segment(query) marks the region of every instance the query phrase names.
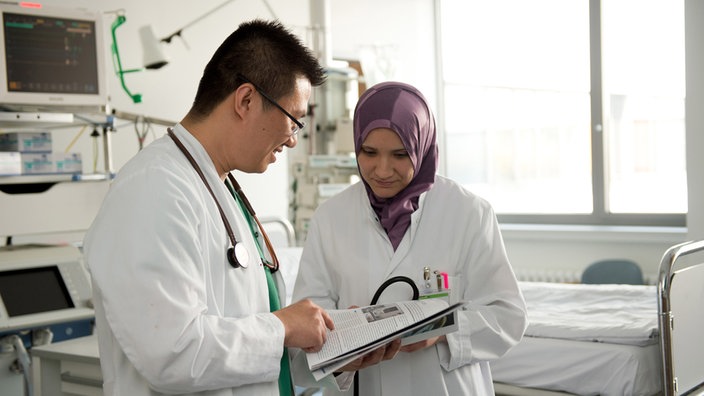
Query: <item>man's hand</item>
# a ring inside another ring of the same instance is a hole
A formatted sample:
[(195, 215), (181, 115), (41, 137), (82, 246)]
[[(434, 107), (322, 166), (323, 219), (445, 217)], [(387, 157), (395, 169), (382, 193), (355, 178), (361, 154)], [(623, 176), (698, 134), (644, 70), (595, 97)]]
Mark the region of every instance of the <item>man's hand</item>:
[(320, 350), (325, 342), (327, 329), (334, 330), (334, 323), (326, 311), (308, 299), (305, 299), (274, 312), (274, 313), (284, 325), (285, 331), (284, 346), (301, 348), (306, 352), (316, 352)]

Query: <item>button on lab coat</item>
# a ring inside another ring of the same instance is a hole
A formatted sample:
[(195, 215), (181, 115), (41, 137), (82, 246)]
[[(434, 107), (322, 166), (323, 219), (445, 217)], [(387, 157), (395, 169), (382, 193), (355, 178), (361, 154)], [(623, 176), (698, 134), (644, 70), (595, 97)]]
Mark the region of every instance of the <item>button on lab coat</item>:
[[(527, 325), (525, 304), (506, 255), (495, 215), (489, 204), (448, 179), (438, 176), (432, 189), (421, 196), (418, 210), (413, 213), (411, 224), (398, 248), (394, 251), (385, 232), (374, 214), (362, 183), (357, 183), (322, 204), (316, 211), (309, 228), (292, 301), (309, 298), (324, 307), (345, 309), (352, 305), (368, 305), (376, 290), (384, 280), (403, 274), (420, 283), (424, 266), (449, 274), (452, 301), (468, 301), (467, 308), (458, 314), (459, 330), (446, 336), (448, 341), (413, 353), (400, 352), (394, 359), (360, 371), (360, 395), (481, 395), (494, 394), (488, 362), (503, 355), (520, 340)], [(381, 296), (379, 303), (412, 299), (411, 289), (403, 282), (388, 288)], [(325, 394), (338, 394), (335, 390), (328, 389)]]
[[(232, 395), (278, 395), (278, 379), (283, 348), (284, 325), (270, 312), (266, 279), (253, 239), (244, 218), (201, 145), (179, 125), (175, 129), (176, 134), (200, 165), (234, 229), (237, 240), (244, 244), (252, 258), (248, 269), (232, 268), (224, 255), (230, 243), (216, 205), (200, 179), (183, 154), (168, 136), (156, 140), (124, 166), (113, 183), (102, 207), (85, 239), (85, 256), (93, 279), (97, 328), (105, 394), (119, 396), (133, 396), (167, 394)], [(280, 295), (285, 295), (281, 281)]]

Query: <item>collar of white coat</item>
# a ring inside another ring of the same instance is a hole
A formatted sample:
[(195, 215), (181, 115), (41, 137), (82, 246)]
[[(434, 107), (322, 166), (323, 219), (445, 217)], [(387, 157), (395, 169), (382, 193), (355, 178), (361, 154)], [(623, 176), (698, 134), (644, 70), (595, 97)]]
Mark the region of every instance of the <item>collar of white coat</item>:
[(182, 124), (179, 123), (174, 126), (172, 130), (176, 136), (182, 143), (197, 163), (207, 178), (209, 183), (212, 185), (222, 184), (223, 182), (218, 175), (213, 162), (210, 156), (202, 145)]
[[(232, 217), (233, 212), (236, 216), (239, 211), (227, 188), (217, 172), (214, 164), (210, 156), (200, 142), (184, 127), (180, 124), (176, 124), (173, 129), (173, 132), (194, 159), (205, 176), (208, 183), (215, 194), (226, 215), (231, 223), (235, 221)], [(189, 161), (174, 143), (175, 151), (182, 157), (183, 161)], [(234, 231), (238, 241), (241, 240), (242, 230), (235, 229)], [(198, 186), (204, 188), (202, 181), (198, 180)], [(191, 168), (190, 163), (187, 167)]]

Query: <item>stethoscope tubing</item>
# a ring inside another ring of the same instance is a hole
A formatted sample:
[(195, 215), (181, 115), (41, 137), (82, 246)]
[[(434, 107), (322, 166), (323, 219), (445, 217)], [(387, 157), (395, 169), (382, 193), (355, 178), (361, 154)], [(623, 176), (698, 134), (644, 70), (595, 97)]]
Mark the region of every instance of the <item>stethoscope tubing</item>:
[(377, 303), (379, 298), (385, 289), (392, 284), (399, 282), (403, 282), (409, 284), (412, 289), (413, 293), (412, 300), (418, 300), (419, 296), (419, 290), (417, 286), (409, 277), (403, 276), (396, 276), (386, 280), (386, 281), (381, 284), (375, 293), (371, 301), (371, 306)]

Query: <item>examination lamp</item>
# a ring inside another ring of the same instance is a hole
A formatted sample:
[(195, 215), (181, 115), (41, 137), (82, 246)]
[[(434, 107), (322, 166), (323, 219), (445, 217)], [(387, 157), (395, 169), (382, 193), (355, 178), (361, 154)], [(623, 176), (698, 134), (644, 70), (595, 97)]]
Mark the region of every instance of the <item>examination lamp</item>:
[(147, 69), (153, 70), (158, 69), (166, 65), (168, 61), (163, 52), (151, 26), (147, 25), (140, 28), (139, 33), (143, 49), (143, 62), (144, 68), (123, 70), (121, 61), (115, 32), (117, 28), (126, 22), (126, 17), (119, 12), (111, 27), (112, 39), (112, 52), (113, 64), (115, 71), (119, 78), (123, 89), (135, 104), (142, 102), (142, 95), (137, 93), (133, 93), (127, 88), (124, 75), (128, 73), (137, 72)]
[(151, 25), (145, 25), (140, 28), (139, 32), (143, 50), (143, 64), (145, 68), (154, 70), (159, 69), (169, 63), (168, 60), (162, 50), (160, 43), (157, 38)]
[[(140, 69), (132, 69), (124, 70), (122, 66), (115, 32), (118, 27), (125, 23), (126, 19), (124, 15), (124, 10), (118, 10), (116, 19), (112, 25), (112, 45), (113, 65), (116, 73), (120, 79), (123, 90), (131, 97), (134, 103), (140, 103), (142, 100), (142, 95), (137, 93), (133, 94), (126, 86), (124, 75), (128, 73), (143, 71), (145, 69), (155, 70), (164, 66), (169, 62), (162, 51), (161, 43), (170, 44), (175, 37), (179, 37), (184, 41), (184, 45), (188, 46), (182, 36), (183, 30), (187, 29), (235, 0), (225, 0), (223, 2), (209, 11), (193, 20), (171, 34), (161, 39), (157, 39), (151, 26), (147, 25), (140, 28), (139, 33), (143, 49), (143, 62), (144, 68)], [(278, 19), (268, 0), (261, 0), (264, 4), (274, 19)]]

